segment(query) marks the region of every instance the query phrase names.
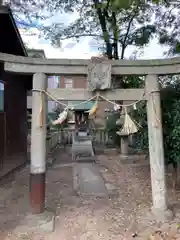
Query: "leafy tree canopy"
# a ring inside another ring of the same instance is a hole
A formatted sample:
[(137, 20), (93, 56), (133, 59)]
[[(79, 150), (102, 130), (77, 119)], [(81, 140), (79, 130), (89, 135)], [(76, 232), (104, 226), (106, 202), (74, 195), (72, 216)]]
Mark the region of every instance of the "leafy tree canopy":
[(158, 29), (157, 35), (158, 35), (159, 42), (162, 46), (163, 45), (171, 47), (167, 53), (168, 55), (172, 55), (179, 54), (180, 52), (180, 1), (169, 0), (161, 2), (160, 0), (158, 6), (156, 7), (155, 16), (156, 25)]
[[(83, 37), (89, 36), (95, 38), (103, 44), (107, 57), (116, 59), (120, 58), (124, 58), (125, 49), (129, 46), (136, 46), (141, 47), (147, 44), (156, 31), (156, 25), (151, 22), (154, 9), (152, 2), (156, 2), (155, 0), (151, 1), (139, 0), (50, 0), (43, 0), (39, 1), (35, 0), (23, 0), (20, 2), (17, 0), (12, 0), (11, 5), (13, 9), (15, 16), (19, 18), (23, 15), (25, 15), (29, 22), (35, 22), (33, 21), (38, 20), (42, 23), (38, 25), (39, 29), (45, 38), (51, 40), (52, 44), (57, 45), (63, 40), (71, 38), (78, 40)], [(76, 15), (76, 19), (68, 24), (56, 21), (47, 21), (47, 19), (51, 19), (51, 17), (63, 13), (72, 13)]]

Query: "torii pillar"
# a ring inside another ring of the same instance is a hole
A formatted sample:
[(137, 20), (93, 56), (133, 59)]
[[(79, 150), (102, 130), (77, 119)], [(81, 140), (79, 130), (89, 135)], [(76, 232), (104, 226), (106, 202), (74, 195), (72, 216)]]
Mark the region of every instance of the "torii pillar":
[[(47, 76), (43, 73), (35, 73), (33, 76), (33, 89), (38, 90), (38, 91), (33, 91), (32, 96), (32, 115), (31, 138), (31, 151), (30, 174), (30, 198), (31, 210), (33, 214), (38, 214), (44, 212), (45, 204), (45, 183), (46, 161), (46, 112), (47, 108), (46, 103), (46, 98), (45, 94), (40, 92), (41, 91), (45, 91), (47, 88)], [(40, 126), (40, 115), (39, 117), (41, 105), (43, 110), (42, 113), (42, 126)]]
[(172, 217), (172, 214), (170, 210), (168, 210), (167, 199), (167, 194), (165, 174), (164, 152), (163, 141), (162, 123), (161, 114), (160, 93), (160, 89), (157, 75), (147, 75), (145, 82), (146, 86), (147, 104), (148, 131), (149, 137), (149, 155), (150, 159), (151, 177), (152, 196), (153, 204), (152, 211), (155, 216), (157, 220), (166, 220)]

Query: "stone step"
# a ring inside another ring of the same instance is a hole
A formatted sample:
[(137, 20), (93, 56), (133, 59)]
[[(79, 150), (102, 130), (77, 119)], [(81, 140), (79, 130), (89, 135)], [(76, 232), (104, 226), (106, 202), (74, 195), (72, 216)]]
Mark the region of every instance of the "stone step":
[(76, 162), (83, 163), (95, 163), (96, 161), (96, 157), (94, 156), (77, 156), (76, 158)]

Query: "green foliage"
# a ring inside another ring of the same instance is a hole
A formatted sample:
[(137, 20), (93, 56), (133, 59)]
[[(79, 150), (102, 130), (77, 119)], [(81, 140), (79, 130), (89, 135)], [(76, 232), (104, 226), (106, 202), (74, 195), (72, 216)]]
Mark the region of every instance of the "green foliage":
[(173, 84), (169, 84), (166, 88), (164, 88), (161, 95), (162, 97), (162, 101), (163, 121), (163, 127), (164, 139), (165, 155), (169, 162), (173, 162), (173, 161), (177, 162), (180, 161), (180, 93), (179, 95), (180, 89), (180, 83), (178, 82), (177, 82)]
[(134, 135), (134, 139), (133, 144), (131, 147), (135, 148), (136, 150), (140, 150), (146, 153), (148, 153), (149, 149), (148, 144), (148, 137), (147, 120), (147, 114), (146, 107), (146, 103), (145, 101), (137, 104), (137, 110), (133, 110), (130, 114), (132, 118), (139, 126), (139, 131), (135, 134)]
[[(176, 82), (171, 82), (164, 87), (161, 92), (162, 114), (163, 127), (164, 145), (166, 163), (176, 163), (180, 161), (180, 84), (177, 80)], [(146, 108), (145, 103), (141, 103), (136, 110), (132, 112), (132, 116), (142, 127), (136, 136), (136, 140), (134, 144), (134, 147), (142, 150), (146, 152), (148, 151), (148, 130), (147, 123)]]
[(158, 31), (157, 30), (157, 35), (159, 39), (159, 43), (166, 46), (170, 47), (168, 51), (167, 52), (168, 55), (172, 55), (179, 54), (180, 52), (180, 5), (179, 1), (163, 1), (161, 4), (157, 5), (156, 9), (155, 10), (156, 24)]
[(121, 82), (121, 87), (124, 88), (140, 88), (142, 87), (143, 89), (144, 85), (144, 81), (143, 77), (133, 76), (126, 76), (128, 77), (123, 77), (122, 81)]

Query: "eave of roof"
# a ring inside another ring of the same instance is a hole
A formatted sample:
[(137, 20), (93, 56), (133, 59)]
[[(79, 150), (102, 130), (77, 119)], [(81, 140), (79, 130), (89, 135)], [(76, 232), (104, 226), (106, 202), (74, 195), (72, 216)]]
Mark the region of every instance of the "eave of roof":
[(25, 46), (23, 42), (22, 38), (20, 34), (14, 18), (11, 10), (9, 6), (7, 5), (3, 6), (0, 6), (0, 14), (6, 14), (8, 15), (10, 20), (12, 24), (12, 26), (14, 29), (17, 37), (19, 41), (23, 51), (24, 55), (24, 56), (28, 56), (28, 54)]

